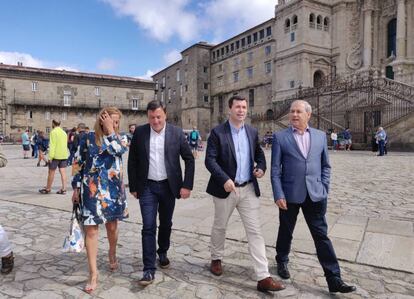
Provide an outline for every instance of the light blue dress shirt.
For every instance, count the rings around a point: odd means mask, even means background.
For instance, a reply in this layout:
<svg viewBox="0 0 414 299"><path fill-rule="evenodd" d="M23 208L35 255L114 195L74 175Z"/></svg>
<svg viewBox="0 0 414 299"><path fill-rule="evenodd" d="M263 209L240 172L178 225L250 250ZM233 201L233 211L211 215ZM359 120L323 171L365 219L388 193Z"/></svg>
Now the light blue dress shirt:
<svg viewBox="0 0 414 299"><path fill-rule="evenodd" d="M229 121L236 155L237 168L235 180L236 183L243 183L251 180L252 170L251 166L250 153L250 146L249 141L246 130L244 125L239 129L235 128Z"/></svg>

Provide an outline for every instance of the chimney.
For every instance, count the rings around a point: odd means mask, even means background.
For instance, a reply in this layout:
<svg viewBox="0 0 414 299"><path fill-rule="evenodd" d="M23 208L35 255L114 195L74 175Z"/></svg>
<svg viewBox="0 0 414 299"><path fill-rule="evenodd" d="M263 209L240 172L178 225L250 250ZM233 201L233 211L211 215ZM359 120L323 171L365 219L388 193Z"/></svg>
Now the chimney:
<svg viewBox="0 0 414 299"><path fill-rule="evenodd" d="M17 62L17 66L23 66L23 62L19 61Z"/></svg>

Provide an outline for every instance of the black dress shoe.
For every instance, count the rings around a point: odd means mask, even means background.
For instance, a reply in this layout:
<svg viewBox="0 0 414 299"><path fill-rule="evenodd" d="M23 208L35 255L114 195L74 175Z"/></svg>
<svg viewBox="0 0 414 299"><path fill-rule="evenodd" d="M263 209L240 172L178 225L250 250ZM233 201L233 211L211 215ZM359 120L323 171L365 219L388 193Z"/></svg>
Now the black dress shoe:
<svg viewBox="0 0 414 299"><path fill-rule="evenodd" d="M288 279L290 278L290 274L288 268L287 263L277 263L277 272L279 276L283 279Z"/></svg>
<svg viewBox="0 0 414 299"><path fill-rule="evenodd" d="M335 283L329 284L328 283L329 291L329 292L334 293L338 292L343 293L348 293L356 291L356 288L357 287L348 285L341 280L337 280Z"/></svg>
<svg viewBox="0 0 414 299"><path fill-rule="evenodd" d="M166 269L169 268L170 264L170 262L166 254L160 254L159 257L159 264L162 269Z"/></svg>

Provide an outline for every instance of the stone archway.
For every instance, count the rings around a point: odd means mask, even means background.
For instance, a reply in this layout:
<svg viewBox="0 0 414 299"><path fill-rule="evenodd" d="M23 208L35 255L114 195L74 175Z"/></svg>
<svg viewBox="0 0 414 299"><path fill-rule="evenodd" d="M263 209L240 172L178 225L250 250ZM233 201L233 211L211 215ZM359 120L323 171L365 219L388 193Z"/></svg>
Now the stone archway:
<svg viewBox="0 0 414 299"><path fill-rule="evenodd" d="M322 71L319 70L315 72L313 76L313 87L319 87L323 85L324 77L324 75Z"/></svg>

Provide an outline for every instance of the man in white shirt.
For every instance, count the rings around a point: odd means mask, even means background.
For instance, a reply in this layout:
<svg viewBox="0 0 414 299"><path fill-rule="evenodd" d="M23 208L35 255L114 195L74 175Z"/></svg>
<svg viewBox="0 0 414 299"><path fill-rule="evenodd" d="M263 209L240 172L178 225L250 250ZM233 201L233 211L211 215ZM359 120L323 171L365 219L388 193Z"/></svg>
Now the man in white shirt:
<svg viewBox="0 0 414 299"><path fill-rule="evenodd" d="M161 268L168 268L170 264L167 254L170 244L172 221L176 198L189 198L193 187L194 173L194 159L182 129L166 123L166 109L160 101L151 101L147 107L148 124L136 128L130 146L128 165L129 188L132 195L139 200L143 224L142 233L142 240L144 272L139 284L145 286L151 284L154 279L156 268L156 252L159 257L159 264ZM157 210L159 214L158 251L156 247ZM180 156L184 160L185 166L184 179L180 164Z"/></svg>
<svg viewBox="0 0 414 299"><path fill-rule="evenodd" d="M333 129L331 135L332 144L332 148L335 152L338 146L338 137L336 132L335 129Z"/></svg>

